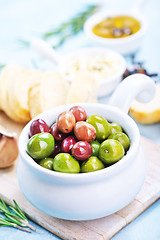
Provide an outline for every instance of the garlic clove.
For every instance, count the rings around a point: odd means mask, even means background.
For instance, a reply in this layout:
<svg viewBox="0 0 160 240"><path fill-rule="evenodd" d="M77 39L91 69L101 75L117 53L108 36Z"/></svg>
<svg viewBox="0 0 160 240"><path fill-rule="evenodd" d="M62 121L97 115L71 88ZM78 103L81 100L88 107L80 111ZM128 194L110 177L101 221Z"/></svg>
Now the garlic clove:
<svg viewBox="0 0 160 240"><path fill-rule="evenodd" d="M11 166L17 158L18 156L18 147L17 140L14 133L7 132L4 128L0 126L0 168L5 168Z"/></svg>
<svg viewBox="0 0 160 240"><path fill-rule="evenodd" d="M16 133L14 132L8 132L4 127L0 125L0 134L4 135L11 138L16 137Z"/></svg>

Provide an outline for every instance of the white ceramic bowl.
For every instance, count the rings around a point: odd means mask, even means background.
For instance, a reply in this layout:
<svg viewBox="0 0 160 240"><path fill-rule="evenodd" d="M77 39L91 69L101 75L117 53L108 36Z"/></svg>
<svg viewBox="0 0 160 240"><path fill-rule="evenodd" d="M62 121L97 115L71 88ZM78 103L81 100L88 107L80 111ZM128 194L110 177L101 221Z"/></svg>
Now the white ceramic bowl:
<svg viewBox="0 0 160 240"><path fill-rule="evenodd" d="M113 59L115 59L115 63L116 62L118 66L117 66L115 71L112 75L105 78L104 76L102 79L97 80L99 86L98 91L98 97L102 97L107 95L111 93L117 86L122 79L124 73L126 69L126 62L122 55L117 52L114 51L106 48L98 47L91 47L89 48L83 48L79 50L72 52L64 56L61 62L60 63L59 67L60 73L61 71L65 77L67 75L65 74L68 70L69 69L69 65L68 63L73 59L78 57L80 59L88 56L91 57L92 57L92 59L96 58L97 55L101 55L109 59L111 57L111 62L114 61ZM109 56L111 56L110 57L106 57Z"/></svg>
<svg viewBox="0 0 160 240"><path fill-rule="evenodd" d="M70 69L68 63L72 61L75 57L82 58L89 56L90 56L94 57L91 59L94 59L95 55L99 55L101 54L106 56L110 55L115 58L115 61L119 60L119 66L113 75L109 77L101 79L98 82L99 86L98 93L98 97L102 97L107 95L111 93L116 87L121 80L124 72L125 72L126 68L126 62L124 58L118 53L112 50L105 48L100 47L95 48L93 47L87 48L83 48L72 52L65 55L61 55L58 53L45 42L42 40L37 38L32 40L31 44L32 48L42 55L43 56L47 58L53 62L58 64L58 68L60 72L64 75L64 77L70 81L72 81L72 77L71 79L68 75L66 77L66 72Z"/></svg>
<svg viewBox="0 0 160 240"><path fill-rule="evenodd" d="M146 30L147 26L146 21L142 16L142 15L135 11L127 11L117 10L114 10L110 11L100 12L96 14L95 14L89 18L86 22L84 26L84 30L86 34L93 43L99 46L107 47L119 52L120 53L126 55L135 52L140 46L144 37ZM124 15L131 16L138 20L141 24L141 26L140 30L136 33L124 38L111 39L98 36L93 33L92 28L98 23L102 21L107 17L120 16L120 15Z"/></svg>
<svg viewBox="0 0 160 240"><path fill-rule="evenodd" d="M21 133L19 140L19 146L20 158L18 162L17 173L19 185L24 195L30 203L42 211L57 218L72 220L88 220L103 217L113 213L119 210L131 202L138 193L144 182L146 171L146 165L144 156L140 144L140 135L136 123L122 110L127 111L127 107L122 101L121 110L114 106L108 105L89 103L77 103L86 109L88 115L95 114L101 115L110 121L118 122L123 128L129 136L131 143L130 148L125 156L120 161L109 167L95 172L76 174L61 173L48 170L38 165L26 152L30 125L34 119L25 126ZM125 95L127 101L129 92L131 93L132 97L136 95L144 90L147 93L144 100L149 100L153 97L155 89L154 82L144 75L138 74L134 76L134 83L129 76L123 83L123 87L118 87L110 102L112 105L116 104L115 95L117 100L123 95ZM74 104L70 104L57 107L41 114L35 118L43 118L50 126L56 119L58 114L68 109ZM139 82L136 92L132 91L135 82ZM130 89L126 89L126 85L128 87L129 82Z"/></svg>

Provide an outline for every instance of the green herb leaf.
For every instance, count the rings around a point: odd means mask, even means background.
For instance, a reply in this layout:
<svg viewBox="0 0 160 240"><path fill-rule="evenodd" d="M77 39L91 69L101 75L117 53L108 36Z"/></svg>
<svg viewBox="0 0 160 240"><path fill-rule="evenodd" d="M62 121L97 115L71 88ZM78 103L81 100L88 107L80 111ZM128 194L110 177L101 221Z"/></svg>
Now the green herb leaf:
<svg viewBox="0 0 160 240"><path fill-rule="evenodd" d="M1 217L0 218L0 226L3 226L1 225L6 226L14 226L14 224Z"/></svg>
<svg viewBox="0 0 160 240"><path fill-rule="evenodd" d="M14 199L13 201L14 203L17 211L18 211L22 219L24 219L28 220L18 205Z"/></svg>
<svg viewBox="0 0 160 240"><path fill-rule="evenodd" d="M16 224L20 226L25 227L25 225L23 224L17 219L13 217L8 214L5 214L6 218L7 216L6 220L8 220L8 221Z"/></svg>
<svg viewBox="0 0 160 240"><path fill-rule="evenodd" d="M86 10L77 14L77 15L73 17L68 21L66 23L62 23L60 26L55 29L54 29L49 32L45 33L42 37L43 39L47 39L53 37L58 36L59 38L57 45L52 47L56 48L60 46L67 40L71 37L79 33L83 28L83 26L88 17L92 15L99 7L98 5L89 5L91 6L87 6Z"/></svg>
<svg viewBox="0 0 160 240"><path fill-rule="evenodd" d="M42 37L45 41L46 40L49 38L54 37L58 38L58 40L57 44L53 46L53 48L57 48L61 46L65 41L79 33L83 28L85 22L92 14L98 10L100 6L98 5L88 5L84 11L80 12L73 17L67 21L61 24L56 28L49 31L43 34ZM26 47L30 46L30 42L22 39L18 39L19 43Z"/></svg>
<svg viewBox="0 0 160 240"><path fill-rule="evenodd" d="M10 212L7 207L5 203L1 198L0 200L0 210L1 212L10 213Z"/></svg>
<svg viewBox="0 0 160 240"><path fill-rule="evenodd" d="M24 228L20 226L15 223L11 222L5 218L0 217L0 227L9 226L14 227L26 232L30 233L32 232L28 229L30 228Z"/></svg>
<svg viewBox="0 0 160 240"><path fill-rule="evenodd" d="M1 198L0 201L0 212L4 214L5 216L5 218L1 218L0 216L0 226L12 226L20 229L21 230L29 232L32 232L26 229L24 230L23 227L27 227L35 231L37 231L37 229L33 227L33 226L29 224L29 222L27 218L24 214L15 200L13 200L15 207L9 206L9 208L7 206L3 200ZM12 211L11 213L9 209L11 209Z"/></svg>

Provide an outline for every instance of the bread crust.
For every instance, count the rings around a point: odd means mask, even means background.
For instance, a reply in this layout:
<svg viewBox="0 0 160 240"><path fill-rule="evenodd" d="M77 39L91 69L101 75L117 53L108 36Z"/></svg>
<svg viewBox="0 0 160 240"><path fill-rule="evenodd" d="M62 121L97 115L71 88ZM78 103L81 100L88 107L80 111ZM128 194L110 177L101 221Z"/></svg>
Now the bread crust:
<svg viewBox="0 0 160 240"><path fill-rule="evenodd" d="M11 65L7 65L3 70L0 76L0 106L3 111L12 119L17 122L26 123L39 114L54 107L65 104L69 103L82 102L97 102L97 95L98 85L96 81L88 74L83 72L76 74L71 84L58 72L44 72L36 70L28 70L23 67L19 66Z"/></svg>
<svg viewBox="0 0 160 240"><path fill-rule="evenodd" d="M151 102L143 104L139 102L134 100L132 103L129 111L131 116L138 122L142 124L153 124L159 122L160 122L160 84L157 84L156 87L156 92L155 96Z"/></svg>

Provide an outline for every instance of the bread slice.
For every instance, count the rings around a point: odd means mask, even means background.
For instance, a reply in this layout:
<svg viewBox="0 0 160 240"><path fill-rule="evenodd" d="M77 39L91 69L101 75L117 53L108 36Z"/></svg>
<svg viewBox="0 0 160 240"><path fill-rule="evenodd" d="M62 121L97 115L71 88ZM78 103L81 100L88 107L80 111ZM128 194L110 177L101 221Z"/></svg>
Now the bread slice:
<svg viewBox="0 0 160 240"><path fill-rule="evenodd" d="M17 77L25 71L25 68L18 66L7 65L3 70L0 77L0 101L1 109L12 119L19 122L20 120L21 122L21 117L17 116L15 112L15 109L12 109L12 103L10 106L9 99L9 92L13 91L14 81L15 76L17 76Z"/></svg>
<svg viewBox="0 0 160 240"><path fill-rule="evenodd" d="M29 90L29 105L31 118L33 118L39 114L54 107L64 104L65 104L66 100L66 96L68 89L68 85L67 81L63 78L61 74L57 72L46 72L42 74L41 73L40 81L34 87Z"/></svg>
<svg viewBox="0 0 160 240"><path fill-rule="evenodd" d="M91 75L86 72L79 72L77 73L76 73L73 79L67 95L66 103L87 102L97 102L97 96L98 86L97 82Z"/></svg>
<svg viewBox="0 0 160 240"><path fill-rule="evenodd" d="M13 89L13 91L10 91L10 103L12 107L12 109L14 108L17 115L17 116L21 116L22 120L22 122L26 122L30 120L31 119L29 105L29 90L33 88L39 83L42 74L43 73L37 70L29 70L31 71L26 71L24 76L23 74L17 78L16 79Z"/></svg>
<svg viewBox="0 0 160 240"><path fill-rule="evenodd" d="M0 98L1 106L3 110L9 117L15 121L22 122L26 122L30 120L31 119L30 114L30 112L28 104L28 92L30 88L34 87L35 84L39 81L39 77L41 73L40 71L36 70L27 71L24 67L12 65L7 65L3 70L0 79L0 90L1 96Z"/></svg>
<svg viewBox="0 0 160 240"><path fill-rule="evenodd" d="M152 124L158 122L160 122L160 84L157 84L156 87L156 92L155 96L151 102L147 103L141 103L135 100L132 103L130 109L130 113L133 118L138 122L142 124Z"/></svg>
<svg viewBox="0 0 160 240"><path fill-rule="evenodd" d="M6 84L6 80L7 80L6 76L7 72L7 68L4 68L1 73L0 78L0 110L3 110L3 105L2 107L3 103L7 97L7 94L6 89L7 91Z"/></svg>

